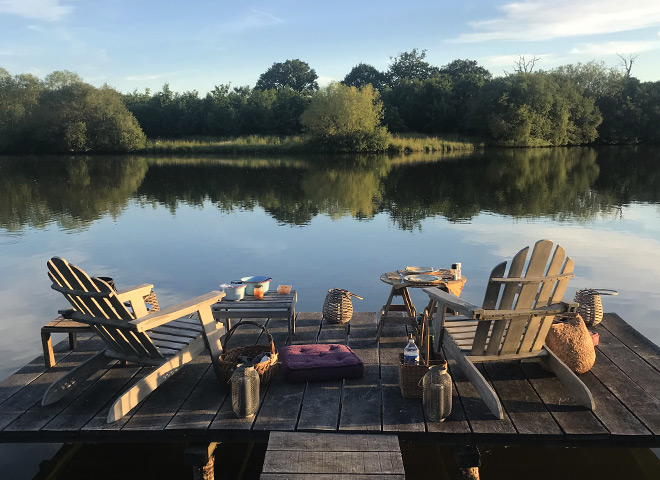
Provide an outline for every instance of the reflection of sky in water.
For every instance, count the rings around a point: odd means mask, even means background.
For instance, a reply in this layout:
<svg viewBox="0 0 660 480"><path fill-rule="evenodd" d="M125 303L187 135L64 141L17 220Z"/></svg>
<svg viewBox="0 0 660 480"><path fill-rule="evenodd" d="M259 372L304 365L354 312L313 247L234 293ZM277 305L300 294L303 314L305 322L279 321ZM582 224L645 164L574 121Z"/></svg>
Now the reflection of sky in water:
<svg viewBox="0 0 660 480"><path fill-rule="evenodd" d="M660 267L660 217L656 206L632 204L623 208L619 219L613 215L578 224L541 219L517 219L482 213L467 223L451 223L441 217L422 219L421 230L405 231L396 228L385 213L365 222L348 218L333 220L324 215L315 216L307 227L283 226L261 209L223 213L207 201L202 208L180 205L174 215L165 207L140 206L132 199L123 213L116 218L106 215L81 232L65 231L52 224L43 229L24 228L20 236L0 231L0 269L0 303L3 307L0 324L0 379L40 354L39 327L54 317L57 309L67 306L61 296L50 289L46 273L46 260L57 254L83 267L89 273L114 277L119 287L152 282L163 306L218 288L218 284L247 275L273 275L273 284L292 284L299 292L299 311L320 311L328 288L343 287L364 297L364 301L353 300L357 311L377 311L385 301L390 288L378 280L380 273L409 265L446 267L459 260L468 279L462 298L480 305L489 271L501 260L510 259L519 249L545 237L562 244L576 263L576 277L572 280L565 298L570 300L577 289L588 287L615 288L620 296L603 298L605 311L614 311L654 341L660 344L660 327L655 320L659 300L656 277ZM418 289L412 295L419 308L426 302Z"/></svg>

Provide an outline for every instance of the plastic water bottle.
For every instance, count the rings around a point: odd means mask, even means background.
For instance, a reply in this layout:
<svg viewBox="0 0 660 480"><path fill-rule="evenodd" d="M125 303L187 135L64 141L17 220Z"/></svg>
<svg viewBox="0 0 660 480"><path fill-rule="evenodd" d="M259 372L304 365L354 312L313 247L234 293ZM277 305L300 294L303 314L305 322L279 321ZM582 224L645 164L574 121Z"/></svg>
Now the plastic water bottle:
<svg viewBox="0 0 660 480"><path fill-rule="evenodd" d="M409 334L409 338L407 346L404 349L404 365L419 365L419 350L414 341L412 334Z"/></svg>

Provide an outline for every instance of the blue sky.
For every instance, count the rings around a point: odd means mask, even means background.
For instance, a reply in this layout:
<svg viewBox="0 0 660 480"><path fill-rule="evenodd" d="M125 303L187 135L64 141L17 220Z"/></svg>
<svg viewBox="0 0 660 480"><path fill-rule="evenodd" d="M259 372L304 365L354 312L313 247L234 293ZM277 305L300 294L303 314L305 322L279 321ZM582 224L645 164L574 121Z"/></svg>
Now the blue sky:
<svg viewBox="0 0 660 480"><path fill-rule="evenodd" d="M0 0L0 65L12 74L29 73L42 77L55 70L73 70L94 86L106 83L124 92L149 88L157 92L166 81L174 91L198 90L202 95L220 83L254 86L259 76L274 63L296 58L306 61L317 73L321 84L342 79L357 63L364 62L386 71L391 57L414 48L427 49L427 61L439 67L459 58L476 60L496 75L511 70L519 56L538 57L537 68L550 69L563 64L600 60L613 67L621 63L616 54L637 55L632 74L644 81L660 81L660 0L546 0L524 1L445 0L429 1L401 0L315 2L292 0L276 0L251 2L140 0Z"/></svg>

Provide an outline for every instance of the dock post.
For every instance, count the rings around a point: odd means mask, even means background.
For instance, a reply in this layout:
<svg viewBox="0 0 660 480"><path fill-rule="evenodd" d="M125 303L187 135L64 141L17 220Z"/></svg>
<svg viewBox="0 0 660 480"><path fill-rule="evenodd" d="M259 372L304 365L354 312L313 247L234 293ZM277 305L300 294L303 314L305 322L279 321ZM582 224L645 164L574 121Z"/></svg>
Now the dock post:
<svg viewBox="0 0 660 480"><path fill-rule="evenodd" d="M214 480L214 474L215 452L219 442L212 442L210 443L194 443L189 445L184 452L184 459L186 464L192 465L193 469L193 480Z"/></svg>
<svg viewBox="0 0 660 480"><path fill-rule="evenodd" d="M454 448L454 457L460 473L461 478L467 480L479 480L480 454L477 447L473 445L468 445L466 446L459 446Z"/></svg>

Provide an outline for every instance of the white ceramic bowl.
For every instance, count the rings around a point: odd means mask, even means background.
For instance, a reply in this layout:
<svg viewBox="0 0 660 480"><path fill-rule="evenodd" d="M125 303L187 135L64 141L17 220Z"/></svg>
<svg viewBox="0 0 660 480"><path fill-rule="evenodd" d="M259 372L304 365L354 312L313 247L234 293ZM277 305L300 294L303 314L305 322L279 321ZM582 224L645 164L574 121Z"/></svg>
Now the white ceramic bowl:
<svg viewBox="0 0 660 480"><path fill-rule="evenodd" d="M244 297L247 285L245 284L239 284L233 283L231 284L224 284L220 285L225 294L223 300L236 301L243 299Z"/></svg>
<svg viewBox="0 0 660 480"><path fill-rule="evenodd" d="M240 281L247 285L245 293L247 295L253 295L254 291L254 287L260 285L264 288L264 293L268 292L269 288L270 281L272 280L272 277L262 276L251 276L247 277L242 277Z"/></svg>

